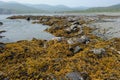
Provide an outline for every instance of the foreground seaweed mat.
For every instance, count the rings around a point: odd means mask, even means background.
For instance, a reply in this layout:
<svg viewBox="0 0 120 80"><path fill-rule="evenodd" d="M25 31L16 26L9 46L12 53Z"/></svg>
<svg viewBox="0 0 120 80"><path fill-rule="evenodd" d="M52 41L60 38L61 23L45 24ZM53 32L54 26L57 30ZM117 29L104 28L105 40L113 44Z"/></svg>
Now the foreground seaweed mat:
<svg viewBox="0 0 120 80"><path fill-rule="evenodd" d="M47 31L59 37L54 38L54 39L49 41L43 40L34 39L30 41L25 40L16 42L14 43L8 43L3 46L0 47L0 79L7 80L37 80L119 80L120 78L120 38L116 38L108 40L105 40L90 33L95 29L89 28L88 24L96 20L91 19L87 19L81 18L76 20L75 17L68 17L59 17L39 16L41 17L31 16L34 19L38 18L39 21L33 23L41 23L52 26L50 28L45 31ZM24 19L27 17L23 16L17 16L20 18Z"/></svg>

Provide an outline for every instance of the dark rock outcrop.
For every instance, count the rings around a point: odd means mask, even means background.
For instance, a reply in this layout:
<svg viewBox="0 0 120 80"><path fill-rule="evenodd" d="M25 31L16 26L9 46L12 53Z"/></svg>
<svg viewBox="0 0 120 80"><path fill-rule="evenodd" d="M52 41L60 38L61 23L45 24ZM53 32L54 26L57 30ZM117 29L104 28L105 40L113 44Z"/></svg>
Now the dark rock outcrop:
<svg viewBox="0 0 120 80"><path fill-rule="evenodd" d="M1 23L0 21L0 26L3 25L2 21Z"/></svg>

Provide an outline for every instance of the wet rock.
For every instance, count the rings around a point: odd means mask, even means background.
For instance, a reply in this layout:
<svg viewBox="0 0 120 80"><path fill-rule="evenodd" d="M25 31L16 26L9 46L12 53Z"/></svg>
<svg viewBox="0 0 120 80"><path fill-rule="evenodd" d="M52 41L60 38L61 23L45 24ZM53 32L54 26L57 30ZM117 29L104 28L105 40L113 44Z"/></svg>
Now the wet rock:
<svg viewBox="0 0 120 80"><path fill-rule="evenodd" d="M71 24L74 25L76 24L79 25L79 23L80 22L76 21Z"/></svg>
<svg viewBox="0 0 120 80"><path fill-rule="evenodd" d="M83 35L85 36L81 36L81 38L71 38L67 40L68 44L72 44L79 43L85 43L86 44L90 42L90 40L87 36Z"/></svg>
<svg viewBox="0 0 120 80"><path fill-rule="evenodd" d="M49 21L49 18L44 18L43 17L42 22L46 22Z"/></svg>
<svg viewBox="0 0 120 80"><path fill-rule="evenodd" d="M71 33L72 29L71 31L71 28L66 28L65 31L68 31L66 32Z"/></svg>
<svg viewBox="0 0 120 80"><path fill-rule="evenodd" d="M72 25L70 26L71 30L73 30L77 29L77 25Z"/></svg>
<svg viewBox="0 0 120 80"><path fill-rule="evenodd" d="M29 21L32 19L29 17L27 17L26 20Z"/></svg>
<svg viewBox="0 0 120 80"><path fill-rule="evenodd" d="M55 40L59 42L63 40L65 38L61 37L55 37L51 39L54 40Z"/></svg>
<svg viewBox="0 0 120 80"><path fill-rule="evenodd" d="M3 33L7 31L3 30L1 31L0 32L1 33Z"/></svg>
<svg viewBox="0 0 120 80"><path fill-rule="evenodd" d="M74 49L74 53L76 53L82 50L83 49L78 46L77 45Z"/></svg>
<svg viewBox="0 0 120 80"><path fill-rule="evenodd" d="M0 25L3 25L2 21L1 23L0 21Z"/></svg>
<svg viewBox="0 0 120 80"><path fill-rule="evenodd" d="M83 35L85 36L81 36L80 40L81 42L86 44L90 42L90 40L87 36Z"/></svg>
<svg viewBox="0 0 120 80"><path fill-rule="evenodd" d="M69 80L84 80L82 76L81 77L80 73L76 72L70 72L72 73L68 73L66 76L66 79Z"/></svg>
<svg viewBox="0 0 120 80"><path fill-rule="evenodd" d="M74 44L74 42L71 38L67 40L67 43L70 44Z"/></svg>
<svg viewBox="0 0 120 80"><path fill-rule="evenodd" d="M79 20L79 17L69 17L68 16L67 21L72 22Z"/></svg>
<svg viewBox="0 0 120 80"><path fill-rule="evenodd" d="M2 80L11 80L9 78L5 78Z"/></svg>
<svg viewBox="0 0 120 80"><path fill-rule="evenodd" d="M71 72L71 73L66 74L66 76L65 76L67 80L91 80L88 74L86 73L75 72Z"/></svg>
<svg viewBox="0 0 120 80"><path fill-rule="evenodd" d="M103 48L97 48L99 49L95 49L91 50L94 54L105 54L105 49Z"/></svg>

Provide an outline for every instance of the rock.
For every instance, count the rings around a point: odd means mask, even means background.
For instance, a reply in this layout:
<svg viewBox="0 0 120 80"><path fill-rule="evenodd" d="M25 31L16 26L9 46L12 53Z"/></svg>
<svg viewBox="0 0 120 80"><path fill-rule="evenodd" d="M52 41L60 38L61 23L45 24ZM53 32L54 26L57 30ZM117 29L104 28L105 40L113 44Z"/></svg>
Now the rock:
<svg viewBox="0 0 120 80"><path fill-rule="evenodd" d="M3 25L2 21L1 23L0 21L0 25Z"/></svg>
<svg viewBox="0 0 120 80"><path fill-rule="evenodd" d="M105 49L103 48L99 48L97 49L90 50L95 54L104 54L105 53Z"/></svg>
<svg viewBox="0 0 120 80"><path fill-rule="evenodd" d="M79 17L69 17L68 16L67 21L72 22L79 20Z"/></svg>
<svg viewBox="0 0 120 80"><path fill-rule="evenodd" d="M66 76L65 76L67 80L91 80L91 79L87 73L74 72L69 72L71 73L66 74Z"/></svg>
<svg viewBox="0 0 120 80"><path fill-rule="evenodd" d="M9 78L5 78L2 80L11 80Z"/></svg>
<svg viewBox="0 0 120 80"><path fill-rule="evenodd" d="M49 18L44 18L43 17L42 22L46 22L49 21Z"/></svg>
<svg viewBox="0 0 120 80"><path fill-rule="evenodd" d="M72 25L70 26L71 30L73 30L77 29L77 25Z"/></svg>
<svg viewBox="0 0 120 80"><path fill-rule="evenodd" d="M83 49L78 46L77 45L74 49L74 53L76 53L82 50Z"/></svg>
<svg viewBox="0 0 120 80"><path fill-rule="evenodd" d="M76 24L79 25L79 23L80 22L76 21L71 24L74 25Z"/></svg>
<svg viewBox="0 0 120 80"><path fill-rule="evenodd" d="M1 33L3 33L7 31L3 30L1 31L0 32Z"/></svg>
<svg viewBox="0 0 120 80"><path fill-rule="evenodd" d="M82 76L81 77L80 73L76 72L70 72L72 73L68 73L66 76L66 79L69 80L84 80Z"/></svg>
<svg viewBox="0 0 120 80"><path fill-rule="evenodd" d="M66 31L70 33L71 33L72 29L71 31L71 28L66 28L65 31Z"/></svg>
<svg viewBox="0 0 120 80"><path fill-rule="evenodd" d="M119 55L120 53L120 51L116 51L118 52Z"/></svg>
<svg viewBox="0 0 120 80"><path fill-rule="evenodd" d="M32 19L29 17L27 17L26 20L29 21Z"/></svg>
<svg viewBox="0 0 120 80"><path fill-rule="evenodd" d="M81 36L81 39L80 37L81 42L86 44L90 42L90 40L87 36L83 35L85 36Z"/></svg>
<svg viewBox="0 0 120 80"><path fill-rule="evenodd" d="M53 40L57 40L59 42L63 40L65 38L61 37L55 37L51 39Z"/></svg>
<svg viewBox="0 0 120 80"><path fill-rule="evenodd" d="M70 44L74 44L74 41L70 38L68 41L67 39L67 43Z"/></svg>
<svg viewBox="0 0 120 80"><path fill-rule="evenodd" d="M83 35L85 36L81 36L81 38L71 38L67 40L68 44L72 44L79 43L85 43L86 44L90 42L90 40L87 36Z"/></svg>

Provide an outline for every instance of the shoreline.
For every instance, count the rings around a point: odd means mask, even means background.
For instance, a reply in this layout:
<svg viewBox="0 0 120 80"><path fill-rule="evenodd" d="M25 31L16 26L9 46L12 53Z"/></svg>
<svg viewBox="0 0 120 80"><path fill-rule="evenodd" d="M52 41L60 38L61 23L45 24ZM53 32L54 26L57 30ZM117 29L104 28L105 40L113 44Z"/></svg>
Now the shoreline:
<svg viewBox="0 0 120 80"><path fill-rule="evenodd" d="M0 46L0 60L1 58L0 65L0 73L2 73L2 79L6 78L11 79L39 79L43 80L50 79L48 80L59 79L64 79L62 80L70 79L71 75L80 75L78 76L84 79L93 80L100 79L98 80L108 79L106 80L113 79L120 79L120 71L119 73L120 67L119 69L120 63L119 65L120 59L120 38L114 38L109 40L105 40L91 33L97 28L93 28L88 25L99 20L106 17L111 17L113 18L115 16L108 16L102 15L93 17L86 16L13 16L8 18L11 19L25 19L28 17L30 17L30 19L35 20L37 19L38 21L32 23L36 23L50 26L46 31L56 36L56 37L51 40L48 41L44 40L34 39L30 41L25 40L12 43L5 44L5 45L2 49Z"/></svg>

